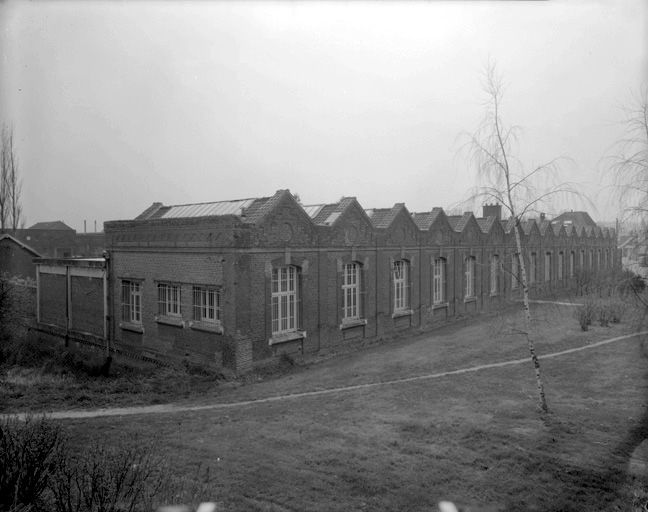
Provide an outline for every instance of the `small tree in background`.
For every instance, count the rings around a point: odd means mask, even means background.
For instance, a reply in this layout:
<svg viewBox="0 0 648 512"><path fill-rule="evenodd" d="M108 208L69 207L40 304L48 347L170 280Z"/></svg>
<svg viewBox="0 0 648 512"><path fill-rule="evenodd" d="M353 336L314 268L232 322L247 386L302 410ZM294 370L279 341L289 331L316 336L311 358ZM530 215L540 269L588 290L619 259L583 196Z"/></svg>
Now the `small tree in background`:
<svg viewBox="0 0 648 512"><path fill-rule="evenodd" d="M623 109L625 117L625 136L615 144L612 156L607 158L615 175L618 194L621 204L625 205L625 215L645 220L648 209L648 84L645 84L632 99L629 105Z"/></svg>
<svg viewBox="0 0 648 512"><path fill-rule="evenodd" d="M14 130L3 124L1 136L0 161L0 230L11 229L14 231L22 226L23 222L23 216L21 200L22 184L19 174L18 160L15 152L13 131Z"/></svg>
<svg viewBox="0 0 648 512"><path fill-rule="evenodd" d="M471 163L477 169L479 179L484 185L477 187L472 200L480 199L502 205L512 219L518 260L520 275L514 277L518 280L523 291L523 306L525 322L524 334L534 369L539 398L540 407L543 412L548 412L548 408L540 366L533 340L527 271L523 255L524 249L520 232L522 219L524 215L541 207L552 195L576 193L568 183L555 184L555 178L561 162L565 158L557 158L527 171L521 161L516 158L514 149L520 128L516 126L505 126L501 116L501 107L503 96L503 84L494 64L489 63L485 69L483 89L486 94L484 119L475 132L467 135L467 146ZM538 181L541 177L545 186L540 186Z"/></svg>

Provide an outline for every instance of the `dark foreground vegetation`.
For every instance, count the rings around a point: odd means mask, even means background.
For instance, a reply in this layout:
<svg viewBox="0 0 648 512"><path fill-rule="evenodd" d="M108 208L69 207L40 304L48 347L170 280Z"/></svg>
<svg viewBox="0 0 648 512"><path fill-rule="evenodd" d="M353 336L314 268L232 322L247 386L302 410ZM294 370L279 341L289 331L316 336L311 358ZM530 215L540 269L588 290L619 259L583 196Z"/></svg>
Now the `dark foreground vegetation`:
<svg viewBox="0 0 648 512"><path fill-rule="evenodd" d="M98 441L80 450L61 425L43 417L29 417L23 421L10 418L2 420L0 426L0 510L18 512L44 511L53 512L114 512L154 510L159 504L189 501L197 492L199 484L179 484L171 478L172 472L167 461L154 449L151 441L137 443L130 447L120 448Z"/></svg>

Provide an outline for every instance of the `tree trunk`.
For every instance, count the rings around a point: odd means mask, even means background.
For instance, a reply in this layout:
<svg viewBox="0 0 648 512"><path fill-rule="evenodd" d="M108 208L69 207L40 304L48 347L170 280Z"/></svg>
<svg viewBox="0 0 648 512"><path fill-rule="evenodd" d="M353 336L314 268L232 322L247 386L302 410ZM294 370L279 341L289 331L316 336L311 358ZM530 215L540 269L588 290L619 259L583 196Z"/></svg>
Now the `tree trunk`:
<svg viewBox="0 0 648 512"><path fill-rule="evenodd" d="M531 331L532 327L529 300L529 290L520 235L519 230L519 221L516 217L514 227L518 257L521 273L521 277L523 293L523 305L525 321L525 330L527 343L533 365L535 370L536 382L539 394L540 407L543 413L547 413L548 409L544 389L543 381L541 376L540 365L538 358L535 352L534 343L531 336Z"/></svg>

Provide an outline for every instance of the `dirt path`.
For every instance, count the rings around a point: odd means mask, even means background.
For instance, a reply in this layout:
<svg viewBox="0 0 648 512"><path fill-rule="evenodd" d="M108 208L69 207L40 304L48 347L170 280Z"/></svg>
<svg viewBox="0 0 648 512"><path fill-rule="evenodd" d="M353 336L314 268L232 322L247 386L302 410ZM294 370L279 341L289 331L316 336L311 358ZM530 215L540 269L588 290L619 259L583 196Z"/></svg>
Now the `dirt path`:
<svg viewBox="0 0 648 512"><path fill-rule="evenodd" d="M101 417L188 412L234 408L266 403L304 398L325 395L331 395L384 386L388 386L419 381L428 380L514 365L527 364L530 360L526 357L522 358L469 367L455 370L360 384L287 394L255 399L198 405L162 404L157 405L89 410L69 410L52 412L46 415L53 419L81 419ZM550 359L634 338L638 336L648 335L648 330L636 333L620 336L565 350L542 355L538 359ZM23 419L29 413L21 413L12 415L0 415L0 418L11 416Z"/></svg>

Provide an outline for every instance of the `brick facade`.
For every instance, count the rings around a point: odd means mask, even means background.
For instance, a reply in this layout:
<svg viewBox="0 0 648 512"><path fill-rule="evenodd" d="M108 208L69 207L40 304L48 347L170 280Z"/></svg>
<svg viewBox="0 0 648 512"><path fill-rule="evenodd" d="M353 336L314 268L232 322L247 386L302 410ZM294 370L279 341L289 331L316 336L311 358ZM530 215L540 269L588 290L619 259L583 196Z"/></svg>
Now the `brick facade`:
<svg viewBox="0 0 648 512"><path fill-rule="evenodd" d="M520 296L520 287L515 288L510 272L516 251L512 223L500 219L498 207L488 207L479 220L471 213L449 218L440 208L412 215L402 203L386 209L364 210L354 198L344 198L335 204L302 206L285 189L268 198L166 207L157 202L135 220L106 222L105 229L108 252L110 331L115 343L161 357L188 357L223 365L238 371L246 371L253 363L283 352L313 352L357 339L389 336L401 330L426 328L450 318L495 309ZM533 252L538 266L532 292L536 296L560 292L575 287L578 273L621 268L614 230L557 224L544 220L523 222L521 231L527 267ZM346 291L343 286L347 269L356 268L358 284ZM214 300L219 297L219 319L204 299ZM179 299L160 299L162 293L172 288ZM403 281L396 285L395 268L405 268ZM288 266L294 267L296 283L291 281L293 274L280 272ZM585 251L584 264L580 265L580 250ZM164 307L176 307L168 316Z"/></svg>

